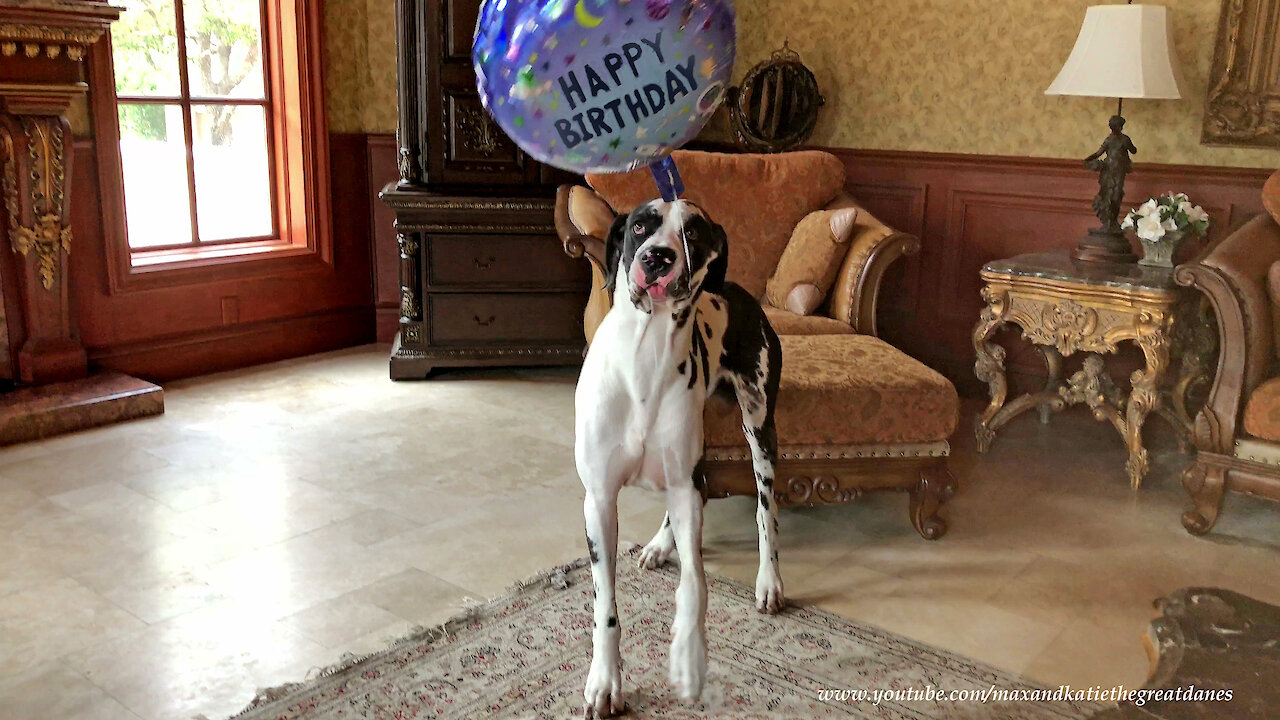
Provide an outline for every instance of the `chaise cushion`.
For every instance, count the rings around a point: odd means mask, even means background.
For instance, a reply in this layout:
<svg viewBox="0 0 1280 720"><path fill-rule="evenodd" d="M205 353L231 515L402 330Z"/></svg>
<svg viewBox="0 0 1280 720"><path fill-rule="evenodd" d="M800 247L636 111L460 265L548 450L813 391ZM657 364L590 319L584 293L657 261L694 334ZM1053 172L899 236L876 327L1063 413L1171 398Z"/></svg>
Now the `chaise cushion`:
<svg viewBox="0 0 1280 720"><path fill-rule="evenodd" d="M840 194L844 181L844 167L834 155L816 150L775 154L727 154L677 150L673 155L687 191L683 195L703 209L714 221L725 227L730 246L728 279L737 282L758 299L763 296L767 279L772 275L797 223L811 212L821 209ZM588 174L585 179L618 213L628 213L639 205L659 196L650 169L644 168L625 174Z"/></svg>
<svg viewBox="0 0 1280 720"><path fill-rule="evenodd" d="M854 334L854 329L849 324L829 317L818 315L798 315L789 311L765 305L763 309L771 325L779 335L825 335Z"/></svg>
<svg viewBox="0 0 1280 720"><path fill-rule="evenodd" d="M776 416L779 445L869 445L929 443L947 439L956 430L960 402L954 387L945 377L876 337L857 335L782 335L783 367ZM726 403L710 402L704 415L705 443L708 448L736 448L745 446L739 409Z"/></svg>
<svg viewBox="0 0 1280 720"><path fill-rule="evenodd" d="M1280 378L1273 378L1262 383L1251 393L1246 404L1244 415L1244 429L1248 435L1263 440L1280 441Z"/></svg>

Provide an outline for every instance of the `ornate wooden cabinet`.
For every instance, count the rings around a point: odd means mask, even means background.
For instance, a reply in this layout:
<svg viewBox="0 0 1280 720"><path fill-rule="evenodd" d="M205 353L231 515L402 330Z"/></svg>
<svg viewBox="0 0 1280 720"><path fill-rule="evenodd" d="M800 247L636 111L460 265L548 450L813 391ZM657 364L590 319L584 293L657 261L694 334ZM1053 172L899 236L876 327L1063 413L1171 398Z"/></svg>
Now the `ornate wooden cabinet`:
<svg viewBox="0 0 1280 720"><path fill-rule="evenodd" d="M533 161L514 145L488 116L477 96L469 48L481 0L397 0L399 123L397 135L399 181L385 187L380 197L395 213L400 256L400 328L391 358L391 377L398 379L424 377L436 367L579 363L583 347L582 312L589 287L589 268L563 254L553 228L554 187L576 178Z"/></svg>

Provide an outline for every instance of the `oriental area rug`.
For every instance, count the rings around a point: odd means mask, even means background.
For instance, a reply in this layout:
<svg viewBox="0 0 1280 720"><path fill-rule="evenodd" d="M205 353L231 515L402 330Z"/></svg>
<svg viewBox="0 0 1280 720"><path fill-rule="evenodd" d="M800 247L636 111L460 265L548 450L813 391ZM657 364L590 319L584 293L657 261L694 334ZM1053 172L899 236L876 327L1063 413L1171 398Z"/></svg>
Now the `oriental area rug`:
<svg viewBox="0 0 1280 720"><path fill-rule="evenodd" d="M919 697L928 689L949 691L1034 690L1027 681L962 657L808 607L789 607L776 617L756 613L753 588L708 574L708 683L701 702L682 702L667 684L667 651L679 569L669 565L654 572L635 568L636 546L624 551L618 564L617 593L623 632L625 718L845 718L933 720L1075 720L1091 717L1102 705L1069 701L955 700ZM472 609L441 627L417 633L380 652L327 669L308 681L263 691L235 720L391 720L497 718L540 719L582 717L582 691L590 660L593 592L589 565L584 558L520 584L512 593ZM879 692L879 697L854 697L856 691Z"/></svg>

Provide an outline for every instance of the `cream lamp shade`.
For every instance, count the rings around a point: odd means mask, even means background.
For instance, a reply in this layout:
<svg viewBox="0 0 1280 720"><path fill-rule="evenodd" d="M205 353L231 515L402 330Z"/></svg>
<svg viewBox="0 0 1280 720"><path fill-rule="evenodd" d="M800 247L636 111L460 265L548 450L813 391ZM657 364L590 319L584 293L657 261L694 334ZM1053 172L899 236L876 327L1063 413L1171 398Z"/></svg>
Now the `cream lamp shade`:
<svg viewBox="0 0 1280 720"><path fill-rule="evenodd" d="M1170 13L1164 6L1134 4L1130 5L1102 5L1088 7L1081 30L1068 59L1045 93L1049 95L1068 95L1111 98L1176 99L1181 97L1185 86L1173 46Z"/></svg>

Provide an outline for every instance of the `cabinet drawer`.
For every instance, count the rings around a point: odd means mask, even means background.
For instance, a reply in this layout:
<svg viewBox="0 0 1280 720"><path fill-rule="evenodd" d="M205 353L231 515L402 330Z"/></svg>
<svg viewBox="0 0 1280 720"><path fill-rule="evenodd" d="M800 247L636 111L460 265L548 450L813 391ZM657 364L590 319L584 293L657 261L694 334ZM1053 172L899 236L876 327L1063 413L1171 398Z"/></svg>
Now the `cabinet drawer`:
<svg viewBox="0 0 1280 720"><path fill-rule="evenodd" d="M431 294L429 301L429 323L431 338L434 342L451 343L484 342L544 342L570 344L583 342L583 314L587 295L576 293L538 293L504 294L459 293L455 294Z"/></svg>
<svg viewBox="0 0 1280 720"><path fill-rule="evenodd" d="M431 235L428 239L428 281L431 286L480 286L522 288L577 288L586 289L590 272L588 263L566 256L555 236Z"/></svg>

